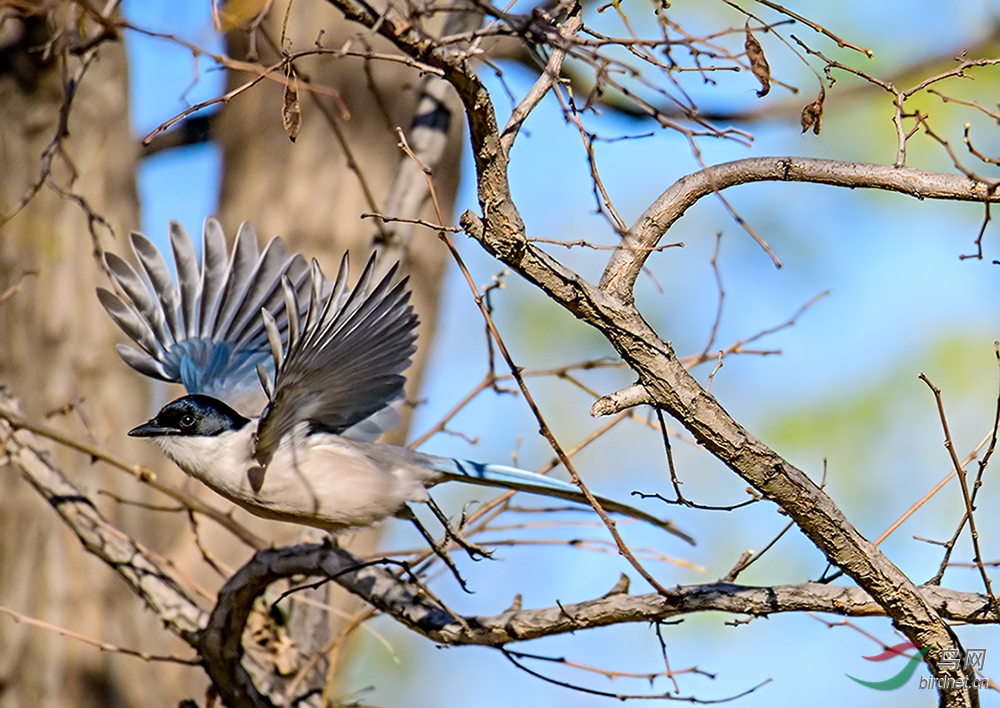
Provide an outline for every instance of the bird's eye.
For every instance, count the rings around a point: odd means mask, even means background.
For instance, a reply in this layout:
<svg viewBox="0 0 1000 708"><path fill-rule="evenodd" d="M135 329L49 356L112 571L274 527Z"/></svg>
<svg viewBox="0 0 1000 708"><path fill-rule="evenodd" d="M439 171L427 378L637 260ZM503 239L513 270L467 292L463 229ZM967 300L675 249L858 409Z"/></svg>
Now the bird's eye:
<svg viewBox="0 0 1000 708"><path fill-rule="evenodd" d="M186 414L180 418L179 424L182 429L188 429L192 428L195 424L195 417L190 414Z"/></svg>

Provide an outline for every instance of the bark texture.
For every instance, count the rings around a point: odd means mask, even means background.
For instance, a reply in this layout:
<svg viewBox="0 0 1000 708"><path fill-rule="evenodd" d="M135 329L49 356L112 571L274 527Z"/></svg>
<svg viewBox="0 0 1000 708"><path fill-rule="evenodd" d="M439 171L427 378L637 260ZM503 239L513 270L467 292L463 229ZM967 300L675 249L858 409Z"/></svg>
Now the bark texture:
<svg viewBox="0 0 1000 708"><path fill-rule="evenodd" d="M11 218L0 225L0 291L8 294L0 306L0 383L21 397L27 414L71 436L136 461L153 456L124 436L124 431L148 415L148 384L119 361L114 347L120 336L94 297L94 287L108 285L97 256L103 247L122 251L122 237L139 222L135 178L136 155L129 126L127 65L123 45L110 42L82 55L67 50L76 42L79 17L54 11L50 16L4 17L0 43L0 215ZM163 654L180 644L163 633L159 619L141 608L115 574L80 549L77 541L35 492L9 466L0 469L0 603L26 615L115 644ZM0 704L25 707L138 705L154 694L174 703L180 696L178 675L194 670L152 665L92 648L5 618L0 621ZM133 500L145 494L119 473L61 449L52 454L88 490L103 489ZM112 522L135 539L161 547L180 526L164 526L162 515L108 502L100 500Z"/></svg>

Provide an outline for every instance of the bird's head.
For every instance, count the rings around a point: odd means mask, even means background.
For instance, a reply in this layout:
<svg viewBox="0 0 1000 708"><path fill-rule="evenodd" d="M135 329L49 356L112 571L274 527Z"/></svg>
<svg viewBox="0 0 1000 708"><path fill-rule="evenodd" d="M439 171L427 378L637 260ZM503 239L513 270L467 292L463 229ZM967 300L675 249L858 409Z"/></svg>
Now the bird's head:
<svg viewBox="0 0 1000 708"><path fill-rule="evenodd" d="M250 437L243 435L243 431L252 432L251 420L241 415L225 403L210 396L194 394L173 401L165 406L148 422L129 431L129 436L149 438L154 443L187 473L209 484L217 476L233 469L242 470L243 462L250 457Z"/></svg>
<svg viewBox="0 0 1000 708"><path fill-rule="evenodd" d="M129 431L128 436L157 438L168 436L201 437L215 437L227 432L240 430L251 421L225 403L212 397L199 394L192 394L173 401L165 406L149 421Z"/></svg>

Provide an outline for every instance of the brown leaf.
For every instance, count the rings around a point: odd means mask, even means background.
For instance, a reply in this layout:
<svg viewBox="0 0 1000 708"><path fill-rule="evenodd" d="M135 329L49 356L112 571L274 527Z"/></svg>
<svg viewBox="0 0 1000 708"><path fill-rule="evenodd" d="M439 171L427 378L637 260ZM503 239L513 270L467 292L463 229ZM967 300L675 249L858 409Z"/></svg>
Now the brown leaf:
<svg viewBox="0 0 1000 708"><path fill-rule="evenodd" d="M762 88L757 92L757 96L760 98L768 94L770 90L770 68L762 48L760 44L751 33L749 29L748 21L745 27L745 50L752 71L761 84Z"/></svg>
<svg viewBox="0 0 1000 708"><path fill-rule="evenodd" d="M245 25L264 10L267 4L267 0L226 0L214 13L216 22L216 29L226 32L236 29ZM214 11L216 3L212 3Z"/></svg>
<svg viewBox="0 0 1000 708"><path fill-rule="evenodd" d="M295 142L300 130L302 121L298 90L298 79L293 67L290 62L286 65L285 76L285 84L282 111L282 120L285 131L291 141Z"/></svg>
<svg viewBox="0 0 1000 708"><path fill-rule="evenodd" d="M801 116L802 133L804 133L811 127L814 133L819 136L825 98L825 89L821 87L820 91L816 99L812 103L808 104L802 109Z"/></svg>

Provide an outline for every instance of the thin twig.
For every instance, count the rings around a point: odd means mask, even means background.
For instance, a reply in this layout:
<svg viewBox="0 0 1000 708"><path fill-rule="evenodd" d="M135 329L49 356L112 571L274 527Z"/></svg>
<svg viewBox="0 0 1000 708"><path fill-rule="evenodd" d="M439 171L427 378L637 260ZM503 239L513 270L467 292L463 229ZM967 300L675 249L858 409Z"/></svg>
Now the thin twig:
<svg viewBox="0 0 1000 708"><path fill-rule="evenodd" d="M945 438L945 444L961 486L965 510L968 520L974 553L974 560L977 564L988 595L992 603L997 606L997 599L993 593L990 579L983 564L982 556L979 544L979 537L974 518L974 509L965 471L954 450L954 446L948 426L940 389L933 384L925 374L921 373L918 377L928 386L934 395Z"/></svg>
<svg viewBox="0 0 1000 708"><path fill-rule="evenodd" d="M163 655L150 653L118 646L92 638L72 630L24 615L0 604L0 613L8 616L15 622L42 629L83 643L96 648L103 652L115 653L138 658L148 662L165 662L195 666L200 664L200 658L187 659L170 655Z"/></svg>

